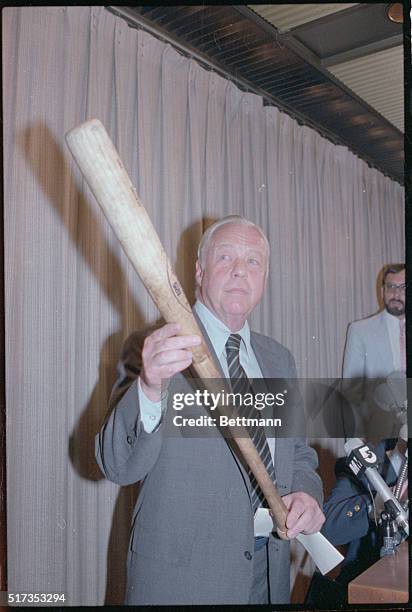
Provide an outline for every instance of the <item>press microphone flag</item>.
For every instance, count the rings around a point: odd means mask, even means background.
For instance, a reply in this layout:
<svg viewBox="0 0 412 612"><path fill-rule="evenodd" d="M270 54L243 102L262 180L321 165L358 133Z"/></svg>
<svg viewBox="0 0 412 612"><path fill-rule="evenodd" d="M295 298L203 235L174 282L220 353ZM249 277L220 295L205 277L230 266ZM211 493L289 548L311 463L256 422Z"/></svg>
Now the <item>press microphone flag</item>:
<svg viewBox="0 0 412 612"><path fill-rule="evenodd" d="M377 456L372 447L358 438L348 439L344 446L345 453L348 458L348 464L353 473L359 478L364 475L372 487L382 498L389 511L400 527L409 535L408 515L400 503L395 497L390 489L377 470Z"/></svg>

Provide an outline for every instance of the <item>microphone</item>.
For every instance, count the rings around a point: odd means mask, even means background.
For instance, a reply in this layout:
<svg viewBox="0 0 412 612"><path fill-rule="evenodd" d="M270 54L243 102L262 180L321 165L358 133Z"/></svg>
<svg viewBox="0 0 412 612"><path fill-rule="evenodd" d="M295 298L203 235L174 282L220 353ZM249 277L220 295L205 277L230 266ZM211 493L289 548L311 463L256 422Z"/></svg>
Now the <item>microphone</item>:
<svg viewBox="0 0 412 612"><path fill-rule="evenodd" d="M399 419L406 421L407 399L407 384L406 373L398 371L394 371L387 376L385 381L377 386L373 396L375 401L382 410L388 412L394 412Z"/></svg>
<svg viewBox="0 0 412 612"><path fill-rule="evenodd" d="M378 460L373 448L358 438L354 438L348 440L344 445L344 449L348 459L347 461L350 469L357 477L364 475L371 485L382 498L387 511L400 527L409 535L408 515L401 504L396 498L380 474L377 469Z"/></svg>

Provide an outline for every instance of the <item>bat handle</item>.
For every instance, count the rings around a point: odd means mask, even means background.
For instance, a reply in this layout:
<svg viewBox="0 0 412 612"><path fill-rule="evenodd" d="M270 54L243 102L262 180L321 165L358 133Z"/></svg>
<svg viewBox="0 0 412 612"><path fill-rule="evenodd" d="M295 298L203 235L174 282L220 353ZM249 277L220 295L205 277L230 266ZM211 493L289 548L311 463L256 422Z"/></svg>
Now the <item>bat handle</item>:
<svg viewBox="0 0 412 612"><path fill-rule="evenodd" d="M286 522L288 511L277 490L273 485L271 490L266 492L265 496L269 506L269 512L276 524L277 532L281 539L288 539L286 533L287 533Z"/></svg>
<svg viewBox="0 0 412 612"><path fill-rule="evenodd" d="M237 444L243 456L246 460L260 487L265 497L269 507L271 516L275 519L278 535L283 539L287 539L286 534L286 520L288 511L277 489L268 473L264 464L252 441L249 436L234 436Z"/></svg>

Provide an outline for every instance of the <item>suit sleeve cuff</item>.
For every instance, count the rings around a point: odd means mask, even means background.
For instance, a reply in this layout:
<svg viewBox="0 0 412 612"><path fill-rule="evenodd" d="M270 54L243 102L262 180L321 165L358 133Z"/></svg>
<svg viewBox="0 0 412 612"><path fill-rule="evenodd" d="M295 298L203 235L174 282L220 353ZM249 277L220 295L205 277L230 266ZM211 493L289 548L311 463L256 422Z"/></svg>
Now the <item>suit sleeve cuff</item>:
<svg viewBox="0 0 412 612"><path fill-rule="evenodd" d="M162 415L161 402L154 402L149 399L145 394L141 387L140 378L139 376L138 381L138 393L140 408L140 414L141 422L145 431L148 433L152 433L156 429L160 423Z"/></svg>

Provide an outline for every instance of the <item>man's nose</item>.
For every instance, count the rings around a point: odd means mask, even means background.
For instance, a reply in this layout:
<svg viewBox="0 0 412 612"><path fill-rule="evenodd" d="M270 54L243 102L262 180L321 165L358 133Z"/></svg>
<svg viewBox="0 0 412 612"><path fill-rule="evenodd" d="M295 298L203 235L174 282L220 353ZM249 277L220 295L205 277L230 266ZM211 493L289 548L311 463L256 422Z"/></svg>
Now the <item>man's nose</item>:
<svg viewBox="0 0 412 612"><path fill-rule="evenodd" d="M247 269L245 263L240 259L236 259L233 266L232 271L233 276L238 277L238 276L242 277L246 276L247 273Z"/></svg>

